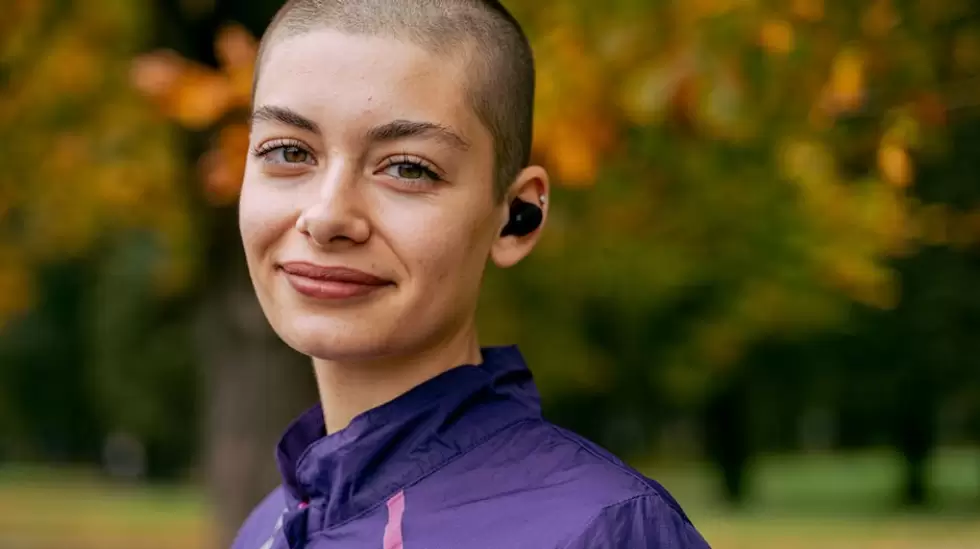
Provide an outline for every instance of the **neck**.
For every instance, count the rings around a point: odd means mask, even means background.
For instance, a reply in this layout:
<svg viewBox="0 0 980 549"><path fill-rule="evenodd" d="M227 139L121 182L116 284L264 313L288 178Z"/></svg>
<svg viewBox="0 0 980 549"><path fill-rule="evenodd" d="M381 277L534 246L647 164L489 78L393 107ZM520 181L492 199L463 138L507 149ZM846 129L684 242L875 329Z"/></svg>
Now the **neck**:
<svg viewBox="0 0 980 549"><path fill-rule="evenodd" d="M395 355L364 361L335 361L314 358L313 362L327 433L334 433L346 427L354 417L390 401L428 380L454 367L465 364L478 364L480 360L480 351L475 327L471 321L464 329L418 352Z"/></svg>

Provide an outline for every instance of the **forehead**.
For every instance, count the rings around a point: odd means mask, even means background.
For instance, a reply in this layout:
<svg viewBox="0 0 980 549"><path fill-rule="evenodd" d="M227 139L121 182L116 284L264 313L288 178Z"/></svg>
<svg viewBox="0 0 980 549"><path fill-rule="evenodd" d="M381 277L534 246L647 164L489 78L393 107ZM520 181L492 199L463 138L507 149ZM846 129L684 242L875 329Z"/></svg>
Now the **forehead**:
<svg viewBox="0 0 980 549"><path fill-rule="evenodd" d="M316 119L355 126L382 123L394 118L420 120L442 124L463 131L468 140L479 139L484 132L468 100L465 64L463 60L438 56L412 43L387 37L348 34L330 29L318 29L275 40L265 52L255 92L254 105L272 105L288 107Z"/></svg>

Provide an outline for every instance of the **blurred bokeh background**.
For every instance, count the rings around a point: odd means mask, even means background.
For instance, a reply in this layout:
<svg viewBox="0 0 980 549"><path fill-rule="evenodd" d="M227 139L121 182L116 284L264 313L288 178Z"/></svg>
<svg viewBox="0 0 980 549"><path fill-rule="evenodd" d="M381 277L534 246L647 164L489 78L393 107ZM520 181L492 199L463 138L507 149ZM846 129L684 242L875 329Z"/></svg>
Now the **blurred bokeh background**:
<svg viewBox="0 0 980 549"><path fill-rule="evenodd" d="M512 0L505 2L529 32L540 65L535 155L556 177L551 220L539 249L515 270L489 273L480 319L486 343L519 343L539 379L548 415L626 457L674 493L715 548L980 548L980 287L980 137L980 3L966 0ZM255 44L280 0L1 0L0 5L0 548L210 548L224 547L249 508L276 483L273 446L289 419L315 401L308 363L276 340L255 302L241 256L234 209L247 141L245 122Z"/></svg>

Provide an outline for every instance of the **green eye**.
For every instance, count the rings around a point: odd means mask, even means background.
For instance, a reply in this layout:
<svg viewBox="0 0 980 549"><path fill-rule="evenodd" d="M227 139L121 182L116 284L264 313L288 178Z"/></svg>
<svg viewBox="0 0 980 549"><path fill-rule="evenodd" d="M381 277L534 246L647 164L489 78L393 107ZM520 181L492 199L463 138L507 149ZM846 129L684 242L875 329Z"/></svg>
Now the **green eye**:
<svg viewBox="0 0 980 549"><path fill-rule="evenodd" d="M385 169L384 173L397 179L405 181L421 182L426 181L433 182L442 180L438 174L425 164L417 160L401 159L391 162Z"/></svg>
<svg viewBox="0 0 980 549"><path fill-rule="evenodd" d="M298 147L290 146L281 148L283 160L288 163L304 163L308 161L310 156L308 152Z"/></svg>
<svg viewBox="0 0 980 549"><path fill-rule="evenodd" d="M408 163L402 163L396 165L398 176L405 179L418 179L426 176L425 170L420 165Z"/></svg>

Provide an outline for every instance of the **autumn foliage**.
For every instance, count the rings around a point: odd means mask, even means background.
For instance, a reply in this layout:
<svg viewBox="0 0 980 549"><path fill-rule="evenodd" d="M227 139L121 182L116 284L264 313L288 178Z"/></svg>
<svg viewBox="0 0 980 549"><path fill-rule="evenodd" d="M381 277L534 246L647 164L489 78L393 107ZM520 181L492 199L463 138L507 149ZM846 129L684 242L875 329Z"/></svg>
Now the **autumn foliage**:
<svg viewBox="0 0 980 549"><path fill-rule="evenodd" d="M242 27L229 24L216 38L215 49L220 65L216 70L182 58L172 52L156 52L138 58L134 63L133 78L135 86L155 101L161 112L188 129L199 130L217 127L213 147L201 158L199 167L205 195L214 205L226 205L236 200L244 171L244 161L248 145L248 129L240 117L232 118L235 113L247 112L250 103L253 69L257 48L254 38Z"/></svg>
<svg viewBox="0 0 980 549"><path fill-rule="evenodd" d="M922 243L970 246L980 237L980 217L972 210L922 202L914 192L919 163L941 161L948 118L970 90L951 93L948 82L962 80L980 67L980 33L971 30L948 35L936 31L967 9L961 3L935 0L862 2L807 0L775 3L735 0L568 2L509 2L528 29L537 56L539 79L534 152L561 185L551 227L536 261L550 266L535 276L571 301L599 295L630 307L655 307L683 287L721 283L727 297L675 353L677 365L732 363L746 344L768 334L817 329L836 322L847 302L892 308L902 293L889 259L913 253ZM97 9L77 9L57 31L39 25L52 2L18 2L3 31L3 62L10 74L0 101L0 130L9 146L0 156L6 171L0 175L0 212L17 212L22 221L0 241L0 314L7 315L30 306L30 266L46 257L79 252L101 231L132 224L152 227L166 242L161 278L175 288L192 277L195 249L185 244L194 227L183 204L182 170L159 114L190 130L212 134L210 149L198 160L198 191L215 207L233 204L241 182L248 137L246 122L256 45L248 30L230 23L215 39L216 68L164 51L135 56L142 14L135 3L100 1ZM55 128L52 114L69 109L75 119ZM47 43L44 56L28 55L27 43ZM44 129L14 140L12 134L21 127Z"/></svg>
<svg viewBox="0 0 980 549"><path fill-rule="evenodd" d="M129 68L142 42L139 30L147 25L147 15L139 4L104 0L69 5L26 0L5 3L0 23L0 139L5 144L0 150L0 287L0 324L34 305L36 270L45 264L85 256L101 243L125 231L149 230L156 236L159 252L152 269L159 291L170 294L186 287L191 278L193 254L187 247L191 224L171 130L128 83Z"/></svg>

